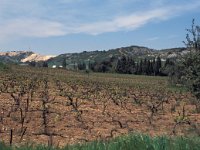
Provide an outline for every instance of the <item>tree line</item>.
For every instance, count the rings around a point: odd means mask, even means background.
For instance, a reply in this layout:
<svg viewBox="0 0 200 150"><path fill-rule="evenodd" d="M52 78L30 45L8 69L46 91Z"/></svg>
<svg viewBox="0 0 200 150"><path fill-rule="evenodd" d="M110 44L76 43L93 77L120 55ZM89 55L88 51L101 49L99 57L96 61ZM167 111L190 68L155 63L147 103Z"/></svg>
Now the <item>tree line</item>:
<svg viewBox="0 0 200 150"><path fill-rule="evenodd" d="M86 64L83 62L78 63L78 70L86 70L87 68L86 66L88 65L88 69L94 72L104 72L102 73L108 72L126 74L145 75L156 76L160 76L167 75L168 72L165 71L164 67L169 65L171 62L171 60L167 59L166 63L163 65L162 66L161 58L159 57L153 59L149 59L145 58L146 59L140 59L139 61L135 61L132 57L123 56L119 58L110 57L112 58L105 60L101 62L90 62L87 64Z"/></svg>
<svg viewBox="0 0 200 150"><path fill-rule="evenodd" d="M135 62L133 58L124 56L122 56L122 57L118 59L116 67L116 72L119 73L128 74L145 75L163 75L163 73L161 72L162 64L161 59L162 58L158 57L155 59L141 59L140 61L136 62Z"/></svg>

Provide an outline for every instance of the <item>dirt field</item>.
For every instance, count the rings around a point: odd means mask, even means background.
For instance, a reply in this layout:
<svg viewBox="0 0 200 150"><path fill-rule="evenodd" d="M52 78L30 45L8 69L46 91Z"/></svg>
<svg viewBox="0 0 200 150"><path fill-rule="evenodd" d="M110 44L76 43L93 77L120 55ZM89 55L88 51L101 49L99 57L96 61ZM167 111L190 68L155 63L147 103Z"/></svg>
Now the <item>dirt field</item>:
<svg viewBox="0 0 200 150"><path fill-rule="evenodd" d="M14 66L10 72L0 72L0 140L6 143L18 145L28 143L36 143L60 146L68 144L79 143L101 139L106 140L117 136L134 132L145 133L149 134L153 136L158 135L189 135L200 134L200 114L195 113L195 105L192 104L192 95L181 88L173 88L168 85L167 77L151 77L127 75L85 73L65 71L66 70L20 67Z"/></svg>

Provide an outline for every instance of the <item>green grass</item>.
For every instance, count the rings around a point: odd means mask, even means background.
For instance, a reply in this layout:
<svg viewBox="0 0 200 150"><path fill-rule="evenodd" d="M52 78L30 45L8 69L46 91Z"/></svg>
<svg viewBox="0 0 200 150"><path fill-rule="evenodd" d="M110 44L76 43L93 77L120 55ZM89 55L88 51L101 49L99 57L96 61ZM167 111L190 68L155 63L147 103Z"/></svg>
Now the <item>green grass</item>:
<svg viewBox="0 0 200 150"><path fill-rule="evenodd" d="M107 142L101 141L97 141L85 144L80 145L80 144L75 145L67 146L63 148L52 148L40 145L34 147L30 145L19 147L11 148L2 144L0 144L0 150L51 150L199 150L200 148L200 137L194 137L190 138L182 137L176 137L172 138L166 137L157 137L153 138L149 136L145 135L135 134L136 135L132 135L119 137Z"/></svg>
<svg viewBox="0 0 200 150"><path fill-rule="evenodd" d="M167 88L169 91L173 92L184 93L189 92L189 89L188 88L184 86L180 86L169 84Z"/></svg>

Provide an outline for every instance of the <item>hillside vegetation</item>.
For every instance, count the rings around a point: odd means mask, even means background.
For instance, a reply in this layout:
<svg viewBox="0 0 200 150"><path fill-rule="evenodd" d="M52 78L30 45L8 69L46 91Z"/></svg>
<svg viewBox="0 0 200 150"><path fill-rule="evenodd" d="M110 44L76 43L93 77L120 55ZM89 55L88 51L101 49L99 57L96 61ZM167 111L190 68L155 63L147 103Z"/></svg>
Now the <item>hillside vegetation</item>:
<svg viewBox="0 0 200 150"><path fill-rule="evenodd" d="M132 58L137 61L141 59L147 58L152 59L158 57L159 55L162 59L171 58L171 57L176 58L179 56L184 55L182 54L187 53L187 50L184 48L175 48L159 50L156 50L145 47L139 46L131 46L127 47L124 47L113 49L101 51L95 50L97 51L86 51L79 53L70 53L62 54L54 58L48 60L48 62L49 66L56 65L62 65L64 58L67 62L67 64L82 63L87 63L88 59L91 63L100 63L104 61L109 61L111 58L116 63L118 59L119 58L123 56L127 56Z"/></svg>

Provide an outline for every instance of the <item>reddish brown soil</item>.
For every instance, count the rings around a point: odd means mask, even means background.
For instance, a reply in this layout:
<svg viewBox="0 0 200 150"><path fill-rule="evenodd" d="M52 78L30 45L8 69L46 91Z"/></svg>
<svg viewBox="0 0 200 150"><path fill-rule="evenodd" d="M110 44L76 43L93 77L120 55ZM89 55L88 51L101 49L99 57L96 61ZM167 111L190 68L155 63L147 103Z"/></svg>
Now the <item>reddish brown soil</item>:
<svg viewBox="0 0 200 150"><path fill-rule="evenodd" d="M63 91L60 91L54 80L49 80L47 89L48 102L45 106L47 111L45 113L47 120L45 128L43 115L44 109L42 106L42 100L44 97L44 90L45 90L43 82L38 81L39 86L35 89L27 111L25 110L27 103L27 98L29 94L25 93L20 99L20 105L15 107L15 102L11 95L12 88L9 88L7 92L3 91L0 94L0 140L9 143L11 137L10 134L12 128L13 134L13 139L12 143L16 145L28 143L47 144L51 144L61 146L68 144L78 143L102 139L106 140L118 136L134 132L145 133L149 134L153 136L158 135L185 135L198 133L197 132L200 122L200 114L195 113L195 107L188 102L193 97L188 93L178 94L180 93L161 91L142 90L130 87L126 88L126 92L123 93L124 88L120 88L113 92L114 87L107 84L101 85L93 91L89 91L88 89L94 89L92 85L74 84L61 82ZM163 110L160 105L149 121L151 114L151 109L153 105L157 105L162 100L163 102ZM183 114L183 105L185 109L185 118L180 121L173 133L173 131L177 118ZM77 100L77 111L70 103L70 97L74 105ZM16 97L20 90L15 90L15 95ZM22 128L22 121L21 114L24 119L24 123ZM172 110L173 106L175 106L175 110ZM137 103L138 100L141 104Z"/></svg>

